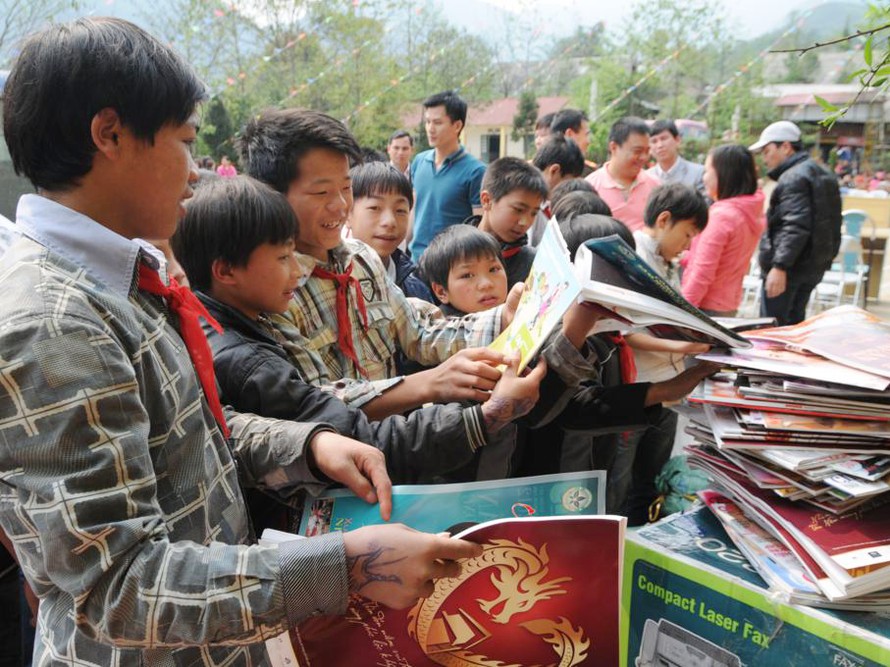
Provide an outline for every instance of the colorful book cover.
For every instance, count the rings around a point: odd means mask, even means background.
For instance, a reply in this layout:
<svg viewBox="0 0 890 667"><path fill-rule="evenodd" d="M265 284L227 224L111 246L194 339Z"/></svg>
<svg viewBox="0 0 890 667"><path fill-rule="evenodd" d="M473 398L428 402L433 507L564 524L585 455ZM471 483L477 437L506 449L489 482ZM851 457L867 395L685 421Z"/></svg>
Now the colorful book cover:
<svg viewBox="0 0 890 667"><path fill-rule="evenodd" d="M512 517L582 515L602 514L605 509L605 471L585 471L581 472L467 483L427 485L401 485L393 487L393 509L391 521L429 532L440 532L466 522L479 522ZM300 535L311 536L338 530L342 531L381 523L378 506L367 503L347 490L332 490L306 502L299 531Z"/></svg>
<svg viewBox="0 0 890 667"><path fill-rule="evenodd" d="M525 288L511 324L491 343L490 348L505 354L520 353L520 372L532 360L549 334L575 300L581 289L570 264L568 250L555 219L551 219L548 223L539 245L529 274L525 282Z"/></svg>
<svg viewBox="0 0 890 667"><path fill-rule="evenodd" d="M687 301L617 235L588 240L578 251L575 262L577 275L581 283L583 298L606 305L640 326L646 326L654 335L669 338L708 342L716 345L734 347L750 347L750 341L721 325Z"/></svg>
<svg viewBox="0 0 890 667"><path fill-rule="evenodd" d="M483 544L483 555L463 562L460 578L437 580L434 594L407 610L394 611L362 598L352 597L346 617L318 617L300 624L295 646L301 667L352 667L356 665L389 665L473 667L519 665L617 665L619 650L619 603L625 520L622 516L564 517L507 519L480 524L458 536Z"/></svg>
<svg viewBox="0 0 890 667"><path fill-rule="evenodd" d="M884 377L890 378L890 326L871 313L852 305L845 305L823 312L795 325L751 331L746 334L751 339L767 340L784 344L788 349L808 351L844 365Z"/></svg>

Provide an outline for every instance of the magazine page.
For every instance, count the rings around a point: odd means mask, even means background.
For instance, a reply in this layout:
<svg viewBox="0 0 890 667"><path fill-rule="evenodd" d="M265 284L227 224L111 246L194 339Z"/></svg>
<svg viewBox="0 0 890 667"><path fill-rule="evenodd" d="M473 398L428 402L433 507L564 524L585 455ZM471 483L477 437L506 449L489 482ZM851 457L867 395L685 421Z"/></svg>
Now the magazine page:
<svg viewBox="0 0 890 667"><path fill-rule="evenodd" d="M541 241L537 247L535 257L523 293L512 322L489 346L493 350L508 354L519 352L520 356L520 372L528 365L547 337L580 293L580 286L570 264L568 251L555 218L550 218Z"/></svg>
<svg viewBox="0 0 890 667"><path fill-rule="evenodd" d="M854 369L818 356L780 349L770 346L764 347L757 346L744 350L735 349L730 351L710 351L697 356L697 358L722 364L730 367L762 370L776 374L874 390L883 391L890 387L890 380L876 374Z"/></svg>
<svg viewBox="0 0 890 667"><path fill-rule="evenodd" d="M434 593L407 610L393 610L353 595L345 617L317 617L300 624L296 648L301 666L350 667L357 665L409 665L416 667L440 665L617 665L619 652L619 604L625 518L612 516L578 517L566 516L499 520L475 526L457 536L480 543L484 550L481 556L463 561L459 578L436 580Z"/></svg>
<svg viewBox="0 0 890 667"><path fill-rule="evenodd" d="M674 289L628 245L616 235L587 241L576 253L576 272L581 282L583 297L588 300L596 301L617 309L620 314L628 316L624 309L656 315L663 324L686 327L709 335L715 344L733 347L747 347L751 344L743 337L719 324L688 302Z"/></svg>
<svg viewBox="0 0 890 667"><path fill-rule="evenodd" d="M535 516L586 515L602 514L605 510L605 471L585 471L581 472L466 483L425 485L398 485L393 488L393 507L391 521L429 532L440 532L465 522L480 522L503 518ZM298 533L307 536L352 529L381 523L378 506L367 503L348 490L332 490L307 500Z"/></svg>
<svg viewBox="0 0 890 667"><path fill-rule="evenodd" d="M796 325L757 330L745 333L749 338L783 343L788 349L807 351L845 365L890 379L890 326L871 313L852 305L844 305L818 314Z"/></svg>

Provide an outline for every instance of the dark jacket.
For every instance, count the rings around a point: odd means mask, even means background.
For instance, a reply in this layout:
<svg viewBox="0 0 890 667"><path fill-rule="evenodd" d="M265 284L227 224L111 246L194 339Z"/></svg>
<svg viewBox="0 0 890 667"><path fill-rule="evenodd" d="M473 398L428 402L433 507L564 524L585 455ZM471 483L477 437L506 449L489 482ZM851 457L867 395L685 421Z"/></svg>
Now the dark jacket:
<svg viewBox="0 0 890 667"><path fill-rule="evenodd" d="M390 261L394 262L396 273L395 283L402 291L406 296L420 299L432 303L436 303L429 288L417 272L417 267L406 253L397 248L390 257Z"/></svg>
<svg viewBox="0 0 890 667"><path fill-rule="evenodd" d="M774 267L785 269L794 281L818 282L831 264L839 249L841 235L842 207L837 178L809 157L806 152L801 151L790 157L768 175L778 183L772 193L767 214L767 228L761 240L759 254L759 263L764 274Z"/></svg>
<svg viewBox="0 0 890 667"><path fill-rule="evenodd" d="M338 398L304 382L274 335L274 330L248 318L232 308L198 291L198 296L223 329L222 335L205 326L214 356L214 365L222 402L241 412L282 419L331 424L340 434L371 444L385 453L388 471L395 484L429 482L472 461L477 447L485 444L481 425L475 430L482 440L470 441L470 426L483 424L479 406L464 408L457 404L435 405L414 411L407 417L396 415L372 423L361 410L348 406Z"/></svg>
<svg viewBox="0 0 890 667"><path fill-rule="evenodd" d="M508 289L517 283L524 283L529 274L537 250L528 245L528 236L524 235L515 242L504 242L497 239L501 250L504 267L506 272ZM475 215L466 219L463 224L470 224L477 227L481 221L481 216Z"/></svg>

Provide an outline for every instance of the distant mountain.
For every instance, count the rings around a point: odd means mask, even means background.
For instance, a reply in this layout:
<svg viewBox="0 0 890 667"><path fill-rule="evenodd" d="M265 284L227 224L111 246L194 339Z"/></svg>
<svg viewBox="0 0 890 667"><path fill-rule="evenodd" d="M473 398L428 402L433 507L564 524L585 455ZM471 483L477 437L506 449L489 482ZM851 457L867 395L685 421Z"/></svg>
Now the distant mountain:
<svg viewBox="0 0 890 667"><path fill-rule="evenodd" d="M793 48L806 46L854 32L858 24L862 23L868 8L867 2L839 1L819 4L810 9L805 8L791 13L779 28L765 33L750 41L747 45L752 51L758 51L769 46L799 20L803 18L803 25L783 39L775 48Z"/></svg>

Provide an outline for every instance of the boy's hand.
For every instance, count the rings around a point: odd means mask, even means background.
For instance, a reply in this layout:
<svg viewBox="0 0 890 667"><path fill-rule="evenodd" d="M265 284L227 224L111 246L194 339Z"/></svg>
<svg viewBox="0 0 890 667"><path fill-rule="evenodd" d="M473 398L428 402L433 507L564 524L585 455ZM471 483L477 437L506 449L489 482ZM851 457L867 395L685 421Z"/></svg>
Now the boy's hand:
<svg viewBox="0 0 890 667"><path fill-rule="evenodd" d="M656 404L679 401L690 393L698 384L703 379L719 371L722 365L712 362L702 361L669 380L652 384L647 392L646 401L646 407Z"/></svg>
<svg viewBox="0 0 890 667"><path fill-rule="evenodd" d="M427 385L427 402L444 403L470 400L482 403L488 399L502 374L497 367L507 362L503 354L486 348L467 348L459 352L435 368L424 372L429 374Z"/></svg>
<svg viewBox="0 0 890 667"><path fill-rule="evenodd" d="M525 283L516 283L510 290L505 301L501 316L501 331L505 330L512 322L524 291Z"/></svg>
<svg viewBox="0 0 890 667"><path fill-rule="evenodd" d="M686 355L702 354L710 350L712 346L706 343L698 343L694 342L660 338L647 333L638 332L626 335L626 339L631 348L637 350L641 350L672 353Z"/></svg>
<svg viewBox="0 0 890 667"><path fill-rule="evenodd" d="M517 373L519 361L518 355L508 361L509 365L501 377L488 401L481 405L486 429L489 434L495 433L512 421L528 413L535 405L539 397L540 383L544 377L547 369L545 360L540 358L535 368L521 377Z"/></svg>
<svg viewBox="0 0 890 667"><path fill-rule="evenodd" d="M392 484L387 472L383 453L374 447L330 431L321 431L313 436L309 444L311 455L317 468L332 480L343 484L368 503L379 502L381 518L386 521L390 519L392 508Z"/></svg>
<svg viewBox="0 0 890 667"><path fill-rule="evenodd" d="M774 298L779 296L785 292L787 288L787 271L773 266L767 274L764 286L765 294L767 298Z"/></svg>
<svg viewBox="0 0 890 667"><path fill-rule="evenodd" d="M591 330L602 317L598 309L585 301L573 303L563 316L562 329L563 335L578 349L582 348Z"/></svg>
<svg viewBox="0 0 890 667"><path fill-rule="evenodd" d="M343 534L347 561L350 591L393 608L400 609L411 607L419 598L429 597L433 592L435 579L459 576L461 569L457 560L481 555L482 547L477 544L448 537L420 532L401 524L363 527Z"/></svg>

